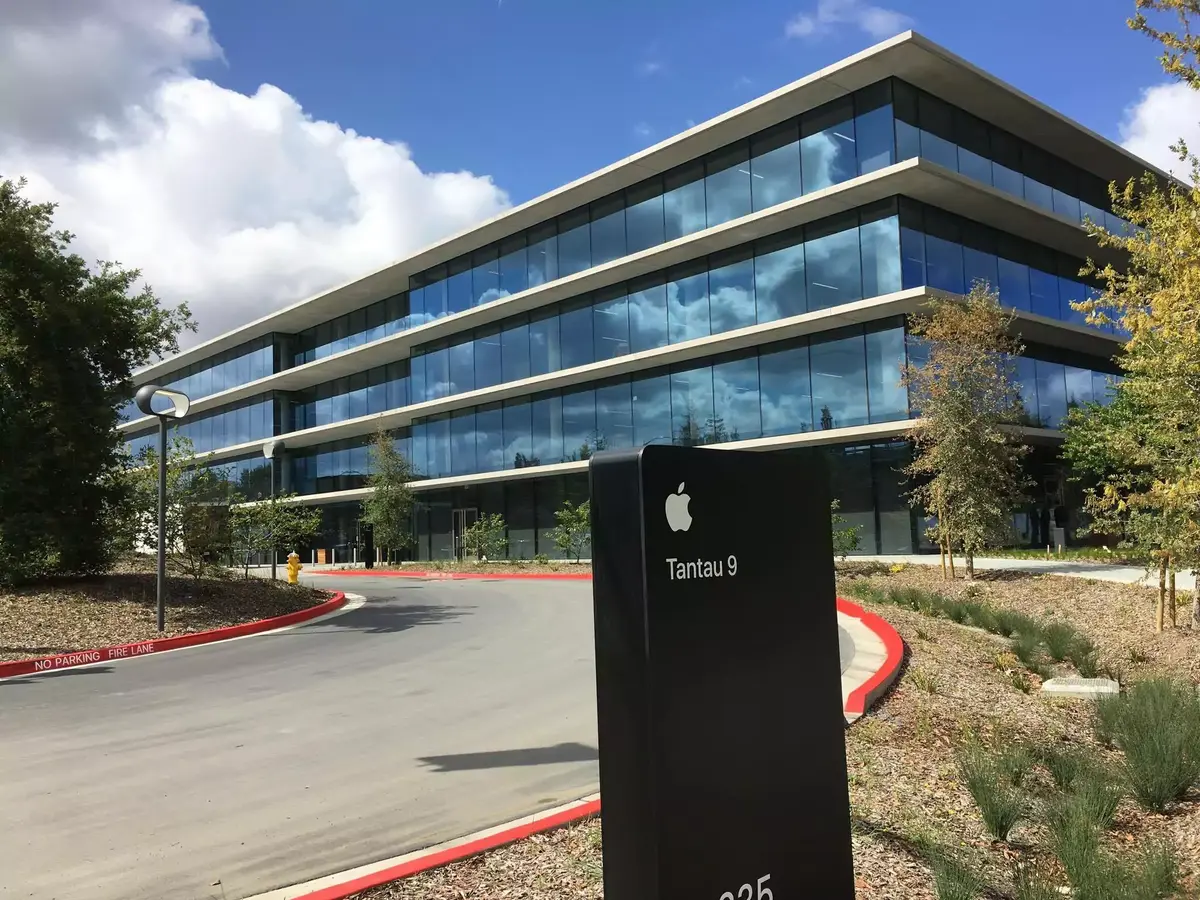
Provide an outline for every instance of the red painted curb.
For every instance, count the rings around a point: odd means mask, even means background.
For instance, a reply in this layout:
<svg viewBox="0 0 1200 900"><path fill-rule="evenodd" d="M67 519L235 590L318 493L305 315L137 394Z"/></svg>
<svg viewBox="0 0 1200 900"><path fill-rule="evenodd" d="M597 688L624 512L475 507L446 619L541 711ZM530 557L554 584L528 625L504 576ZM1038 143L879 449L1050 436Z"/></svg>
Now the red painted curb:
<svg viewBox="0 0 1200 900"><path fill-rule="evenodd" d="M477 579L510 580L591 580L592 574L585 573L485 573L402 570L348 569L346 570L326 570L308 573L322 576L405 577L453 580Z"/></svg>
<svg viewBox="0 0 1200 900"><path fill-rule="evenodd" d="M891 684L904 658L904 644L900 636L888 622L878 615L871 613L854 603L838 598L838 609L846 615L858 619L881 639L885 647L886 657L884 664L872 677L850 693L845 704L846 713L862 715L865 711Z"/></svg>
<svg viewBox="0 0 1200 900"><path fill-rule="evenodd" d="M267 619L164 639L138 642L34 659L5 662L0 662L0 678L60 670L84 665L136 657L186 647L221 641L271 630L303 622L336 610L346 603L345 593L336 592L329 600L310 608Z"/></svg>
<svg viewBox="0 0 1200 900"><path fill-rule="evenodd" d="M514 827L462 845L430 854L359 878L342 884L321 889L315 892L298 896L294 900L342 900L356 893L474 856L529 837L536 834L544 833L598 814L600 810L600 800L595 800L535 822Z"/></svg>

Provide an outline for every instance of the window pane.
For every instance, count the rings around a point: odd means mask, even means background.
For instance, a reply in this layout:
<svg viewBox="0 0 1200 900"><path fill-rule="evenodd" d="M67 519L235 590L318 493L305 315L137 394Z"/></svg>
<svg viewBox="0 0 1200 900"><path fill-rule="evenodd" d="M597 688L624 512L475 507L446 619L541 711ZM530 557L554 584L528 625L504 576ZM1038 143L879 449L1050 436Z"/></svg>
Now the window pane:
<svg viewBox="0 0 1200 900"><path fill-rule="evenodd" d="M749 214L751 210L751 195L748 140L712 154L706 162L706 181L705 186L707 227L713 227Z"/></svg>
<svg viewBox="0 0 1200 900"><path fill-rule="evenodd" d="M532 453L535 465L546 465L560 462L563 458L562 409L561 396L549 395L536 398L532 404Z"/></svg>
<svg viewBox="0 0 1200 900"><path fill-rule="evenodd" d="M927 275L925 255L925 237L924 233L913 228L902 226L900 235L901 245L902 284L905 289L923 286L927 284Z"/></svg>
<svg viewBox="0 0 1200 900"><path fill-rule="evenodd" d="M978 282L985 283L993 293L998 292L1000 283L999 279L997 258L994 254L988 253L969 247L963 247L964 277L965 285L968 291Z"/></svg>
<svg viewBox="0 0 1200 900"><path fill-rule="evenodd" d="M566 369L594 362L594 353L592 319L593 317L590 300L585 299L564 307L559 317L561 336L561 368Z"/></svg>
<svg viewBox="0 0 1200 900"><path fill-rule="evenodd" d="M597 429L596 449L617 449L633 446L633 432L631 398L631 385L627 379L616 383L597 387L595 393Z"/></svg>
<svg viewBox="0 0 1200 900"><path fill-rule="evenodd" d="M1057 319L1061 317L1058 289L1058 277L1036 268L1030 267L1029 272L1030 294L1030 308L1032 312L1048 317Z"/></svg>
<svg viewBox="0 0 1200 900"><path fill-rule="evenodd" d="M759 354L759 361L762 426L762 436L769 436L800 433L812 430L813 414L809 367L809 351L807 346L801 345Z"/></svg>
<svg viewBox="0 0 1200 900"><path fill-rule="evenodd" d="M627 299L623 292L618 296L603 300L598 298L593 307L594 353L596 362L629 354L629 317Z"/></svg>
<svg viewBox="0 0 1200 900"><path fill-rule="evenodd" d="M926 236L925 245L928 285L952 293L965 293L963 255L961 243L962 233L956 218L934 209L927 209L924 216Z"/></svg>
<svg viewBox="0 0 1200 900"><path fill-rule="evenodd" d="M426 422L426 461L428 468L427 474L429 478L445 477L452 474L451 465L451 447L450 418L444 415L432 417Z"/></svg>
<svg viewBox="0 0 1200 900"><path fill-rule="evenodd" d="M594 203L591 210L591 265L596 266L626 255L625 211L623 197L618 196Z"/></svg>
<svg viewBox="0 0 1200 900"><path fill-rule="evenodd" d="M635 380L632 385L632 400L634 435L635 446L641 446L653 443L672 443L672 430L669 376L664 374Z"/></svg>
<svg viewBox="0 0 1200 900"><path fill-rule="evenodd" d="M743 252L733 256L729 256L712 261L709 277L709 300L712 330L714 334L755 324L756 319L754 285L754 259Z"/></svg>
<svg viewBox="0 0 1200 900"><path fill-rule="evenodd" d="M506 462L502 410L499 404L493 404L478 408L475 417L477 460L477 471L483 472L500 471L506 467Z"/></svg>
<svg viewBox="0 0 1200 900"><path fill-rule="evenodd" d="M901 276L899 219L896 214L863 222L860 228L863 288L863 297L875 297L901 290L902 285Z"/></svg>
<svg viewBox="0 0 1200 900"><path fill-rule="evenodd" d="M452 474L457 475L471 474L477 471L477 465L475 439L475 415L473 410L453 413L450 421L451 429L451 466Z"/></svg>
<svg viewBox="0 0 1200 900"><path fill-rule="evenodd" d="M522 468L533 464L531 404L527 401L507 402L503 409L503 425L505 450L504 461L504 468Z"/></svg>
<svg viewBox="0 0 1200 900"><path fill-rule="evenodd" d="M839 339L814 342L810 345L810 359L812 378L813 407L819 429L841 428L867 424L868 418L864 336L858 334Z"/></svg>
<svg viewBox="0 0 1200 900"><path fill-rule="evenodd" d="M1027 266L1003 257L998 257L998 270L1000 286L1000 299L1003 305L1027 312L1030 308L1029 271Z"/></svg>
<svg viewBox="0 0 1200 900"><path fill-rule="evenodd" d="M439 399L447 396L450 388L449 365L449 354L446 347L428 351L425 357L426 361L426 381L427 399Z"/></svg>
<svg viewBox="0 0 1200 900"><path fill-rule="evenodd" d="M745 440L761 437L762 429L759 389L758 357L752 356L747 358L718 363L712 366L714 397L713 441L718 442Z"/></svg>
<svg viewBox="0 0 1200 900"><path fill-rule="evenodd" d="M968 177L988 185L992 184L992 164L990 158L989 130L986 124L974 116L957 109L954 112L955 124L955 132L958 145L958 170Z"/></svg>
<svg viewBox="0 0 1200 900"><path fill-rule="evenodd" d="M1042 427L1054 429L1059 428L1066 413L1066 391L1064 367L1060 364L1037 360L1036 364L1039 419Z"/></svg>
<svg viewBox="0 0 1200 900"><path fill-rule="evenodd" d="M496 330L490 330L486 332L477 332L475 338L475 386L477 390L501 383L503 375L500 333Z"/></svg>
<svg viewBox="0 0 1200 900"><path fill-rule="evenodd" d="M562 395L562 407L564 460L582 460L590 458L595 449L596 424L594 392L590 389L583 389Z"/></svg>
<svg viewBox="0 0 1200 900"><path fill-rule="evenodd" d="M953 141L953 117L950 105L922 91L918 95L918 113L921 129L921 156L937 164L952 170L957 170L957 148Z"/></svg>
<svg viewBox="0 0 1200 900"><path fill-rule="evenodd" d="M1064 366L1064 373L1066 388L1066 400L1068 409L1077 408L1093 401L1092 378L1092 374L1090 370L1069 366Z"/></svg>
<svg viewBox="0 0 1200 900"><path fill-rule="evenodd" d="M506 328L501 334L502 370L502 381L506 383L530 377L530 342L529 325L523 320Z"/></svg>
<svg viewBox="0 0 1200 900"><path fill-rule="evenodd" d="M557 313L533 319L529 328L530 376L543 375L561 368L560 325Z"/></svg>
<svg viewBox="0 0 1200 900"><path fill-rule="evenodd" d="M667 242L706 228L705 191L703 163L698 160L664 176L664 199L665 235Z"/></svg>
<svg viewBox="0 0 1200 900"><path fill-rule="evenodd" d="M1053 210L1053 194L1050 184L1052 173L1052 163L1050 157L1039 149L1025 144L1022 148L1022 169L1024 176L1024 193L1025 199L1047 210Z"/></svg>
<svg viewBox="0 0 1200 900"><path fill-rule="evenodd" d="M708 296L708 269L698 272L688 269L681 271L667 283L669 338L670 344L710 335L710 318Z"/></svg>
<svg viewBox="0 0 1200 900"><path fill-rule="evenodd" d="M625 221L627 249L630 254L659 245L664 241L664 210L661 179L655 179L627 190L626 195Z"/></svg>
<svg viewBox="0 0 1200 900"><path fill-rule="evenodd" d="M1021 173L1021 143L1011 135L999 129L991 128L990 133L991 156L993 160L992 171L992 182L994 186L1016 197L1024 197L1024 179Z"/></svg>
<svg viewBox="0 0 1200 900"><path fill-rule="evenodd" d="M883 331L869 332L866 336L866 349L868 396L871 423L899 420L908 417L907 392L900 382L905 362L905 344L903 328L894 328Z"/></svg>
<svg viewBox="0 0 1200 900"><path fill-rule="evenodd" d="M447 282L447 308L449 314L459 313L471 308L473 299L472 274L469 258L465 257L450 263L450 276Z"/></svg>
<svg viewBox="0 0 1200 900"><path fill-rule="evenodd" d="M628 297L628 309L631 353L666 346L668 342L667 290L665 284L638 284L634 283Z"/></svg>
<svg viewBox="0 0 1200 900"><path fill-rule="evenodd" d="M763 133L751 139L751 158L750 162L752 203L753 209L757 211L801 196L801 184L798 121L793 121Z"/></svg>
<svg viewBox="0 0 1200 900"><path fill-rule="evenodd" d="M856 115L855 122L855 135L859 174L865 174L892 165L895 161L893 114L891 102L891 81L883 81L857 92L854 99Z"/></svg>
<svg viewBox="0 0 1200 900"><path fill-rule="evenodd" d="M509 295L520 293L529 287L528 263L527 250L525 244L525 235L522 234L502 242L500 248L501 256L499 261L500 279L500 289L502 294Z"/></svg>
<svg viewBox="0 0 1200 900"><path fill-rule="evenodd" d="M555 280L559 277L558 268L557 241L555 224L553 222L530 230L527 254L528 272L528 287L534 287Z"/></svg>
<svg viewBox="0 0 1200 900"><path fill-rule="evenodd" d="M763 323L801 314L807 311L805 277L805 248L798 235L794 233L787 238L791 244L775 249L761 250L774 245L765 245L757 252L754 260L756 309L757 321Z"/></svg>
<svg viewBox="0 0 1200 900"><path fill-rule="evenodd" d="M827 308L862 299L862 284L859 231L855 217L839 217L835 220L828 220L826 224L805 232L812 235L805 244L808 307L810 311Z"/></svg>
<svg viewBox="0 0 1200 900"><path fill-rule="evenodd" d="M475 390L475 346L473 341L468 340L449 347L449 362L450 382L449 393L454 394Z"/></svg>
<svg viewBox="0 0 1200 900"><path fill-rule="evenodd" d="M801 121L801 151L803 192L807 194L842 182L858 175L854 144L853 104L850 97L844 97L804 115Z"/></svg>
<svg viewBox="0 0 1200 900"><path fill-rule="evenodd" d="M913 87L896 79L892 79L894 113L895 114L896 148L896 159L900 161L914 158L920 156L920 134L918 126L917 93Z"/></svg>
<svg viewBox="0 0 1200 900"><path fill-rule="evenodd" d="M697 446L712 442L712 431L714 415L714 406L712 372L710 367L703 366L694 369L671 373L672 413L672 427L674 443L685 446Z"/></svg>
<svg viewBox="0 0 1200 900"><path fill-rule="evenodd" d="M591 267L590 226L587 209L583 209L563 216L559 220L558 249L558 268L560 277L565 277L587 269Z"/></svg>

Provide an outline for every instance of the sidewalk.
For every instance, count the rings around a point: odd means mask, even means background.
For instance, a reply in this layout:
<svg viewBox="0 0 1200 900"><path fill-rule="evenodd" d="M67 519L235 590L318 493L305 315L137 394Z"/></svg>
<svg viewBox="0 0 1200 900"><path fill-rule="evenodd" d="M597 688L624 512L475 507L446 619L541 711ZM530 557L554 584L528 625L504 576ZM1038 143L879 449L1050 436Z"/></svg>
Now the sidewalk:
<svg viewBox="0 0 1200 900"><path fill-rule="evenodd" d="M1052 574L1128 584L1140 584L1144 586L1158 588L1158 574L1140 567L1079 560L984 558L976 558L975 569L993 570L1000 569ZM902 563L906 564L940 566L940 556L932 554L915 554L911 555L873 555L848 557L846 561L879 562L890 564ZM1195 589L1195 576L1189 572L1179 572L1176 576L1177 589L1191 591ZM955 556L955 567L965 566L965 561Z"/></svg>

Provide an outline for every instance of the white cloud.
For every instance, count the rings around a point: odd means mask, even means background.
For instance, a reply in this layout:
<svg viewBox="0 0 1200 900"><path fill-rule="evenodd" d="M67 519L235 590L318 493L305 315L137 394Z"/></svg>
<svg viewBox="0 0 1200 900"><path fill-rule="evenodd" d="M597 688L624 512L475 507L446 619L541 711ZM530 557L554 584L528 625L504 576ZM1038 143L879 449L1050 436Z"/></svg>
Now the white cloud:
<svg viewBox="0 0 1200 900"><path fill-rule="evenodd" d="M897 11L855 0L818 0L816 8L810 12L798 14L785 24L785 36L789 38L811 38L828 34L841 24L857 28L873 38L880 39L892 36L912 26L914 20L907 15Z"/></svg>
<svg viewBox="0 0 1200 900"><path fill-rule="evenodd" d="M1144 90L1138 102L1126 110L1119 130L1122 146L1158 167L1186 180L1190 174L1189 168L1168 148L1182 137L1192 153L1200 153L1200 93L1179 82L1159 84Z"/></svg>
<svg viewBox="0 0 1200 900"><path fill-rule="evenodd" d="M653 130L651 126L644 122L640 122L635 125L633 129L635 136L642 139L646 139L652 136Z"/></svg>
<svg viewBox="0 0 1200 900"><path fill-rule="evenodd" d="M650 76L658 73L662 71L665 65L662 62L655 60L648 60L639 64L638 69L639 74L646 76Z"/></svg>
<svg viewBox="0 0 1200 900"><path fill-rule="evenodd" d="M221 55L200 9L178 0L41 0L33 4L0 4L0 175L29 177L31 197L60 202L56 223L78 234L75 249L88 259L114 259L139 268L165 302L188 301L200 323L201 340L340 282L364 275L440 237L501 211L510 201L489 177L463 172L423 172L405 144L385 142L306 115L298 101L270 84L247 96L191 75L189 65Z"/></svg>

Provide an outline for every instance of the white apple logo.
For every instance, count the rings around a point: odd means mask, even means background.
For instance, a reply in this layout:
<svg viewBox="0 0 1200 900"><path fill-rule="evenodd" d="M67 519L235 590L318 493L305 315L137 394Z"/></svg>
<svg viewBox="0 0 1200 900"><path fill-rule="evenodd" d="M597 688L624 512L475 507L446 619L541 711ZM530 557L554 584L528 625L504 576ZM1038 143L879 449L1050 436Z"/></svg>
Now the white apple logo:
<svg viewBox="0 0 1200 900"><path fill-rule="evenodd" d="M692 517L688 509L690 501L690 496L684 492L685 484L681 482L677 493L668 495L665 504L665 512L668 523L672 531L688 531L692 523Z"/></svg>

